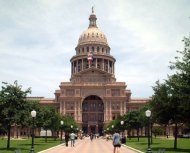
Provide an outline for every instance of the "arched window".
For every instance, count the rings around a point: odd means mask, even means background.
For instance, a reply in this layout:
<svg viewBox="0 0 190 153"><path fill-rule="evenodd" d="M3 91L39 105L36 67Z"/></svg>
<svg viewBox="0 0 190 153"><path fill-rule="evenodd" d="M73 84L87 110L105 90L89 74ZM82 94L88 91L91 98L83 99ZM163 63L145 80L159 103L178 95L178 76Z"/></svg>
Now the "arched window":
<svg viewBox="0 0 190 153"><path fill-rule="evenodd" d="M98 45L97 50L98 54L100 49Z"/></svg>

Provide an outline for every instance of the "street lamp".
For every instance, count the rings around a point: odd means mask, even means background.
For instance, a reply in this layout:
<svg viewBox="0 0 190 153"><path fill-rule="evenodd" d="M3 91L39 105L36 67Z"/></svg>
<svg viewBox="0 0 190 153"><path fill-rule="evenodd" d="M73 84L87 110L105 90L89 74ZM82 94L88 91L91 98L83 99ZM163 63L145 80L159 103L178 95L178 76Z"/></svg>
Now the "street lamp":
<svg viewBox="0 0 190 153"><path fill-rule="evenodd" d="M35 153L34 146L34 119L36 116L36 111L34 109L32 112L31 110L32 121L33 125L32 130L32 144L30 153Z"/></svg>
<svg viewBox="0 0 190 153"><path fill-rule="evenodd" d="M73 132L73 125L71 125L71 132Z"/></svg>
<svg viewBox="0 0 190 153"><path fill-rule="evenodd" d="M148 119L148 146L147 153L152 153L152 151L150 147L150 121L151 111L149 110L148 109L145 113L145 114Z"/></svg>
<svg viewBox="0 0 190 153"><path fill-rule="evenodd" d="M109 133L109 128L107 128L107 133Z"/></svg>
<svg viewBox="0 0 190 153"><path fill-rule="evenodd" d="M121 119L120 123L122 127L121 126L122 131L121 129L122 133L124 130L123 129L124 121L122 120Z"/></svg>
<svg viewBox="0 0 190 153"><path fill-rule="evenodd" d="M124 121L121 121L120 124L123 125L124 123Z"/></svg>
<svg viewBox="0 0 190 153"><path fill-rule="evenodd" d="M64 123L65 122L61 120L60 122L61 126L61 142L62 140L62 128L64 127L62 127Z"/></svg>

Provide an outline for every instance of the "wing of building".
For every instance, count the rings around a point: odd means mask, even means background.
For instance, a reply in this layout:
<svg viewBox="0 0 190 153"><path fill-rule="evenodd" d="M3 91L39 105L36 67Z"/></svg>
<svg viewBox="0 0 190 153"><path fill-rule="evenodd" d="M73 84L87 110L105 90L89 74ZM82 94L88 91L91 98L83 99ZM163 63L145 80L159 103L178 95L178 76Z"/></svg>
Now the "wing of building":
<svg viewBox="0 0 190 153"><path fill-rule="evenodd" d="M93 10L89 17L89 26L79 37L78 43L75 49L75 53L71 59L71 77L69 82L60 82L59 89L55 91L55 99L47 99L43 97L40 98L40 103L46 105L50 105L55 106L62 115L69 115L73 117L76 121L81 129L86 133L102 133L103 128L104 124L105 124L116 118L120 115L122 115L132 110L136 110L143 106L150 99L132 99L130 89L127 89L127 84L124 82L117 82L115 76L115 64L116 60L111 54L111 49L108 43L106 36L98 27L96 23L97 18Z"/></svg>

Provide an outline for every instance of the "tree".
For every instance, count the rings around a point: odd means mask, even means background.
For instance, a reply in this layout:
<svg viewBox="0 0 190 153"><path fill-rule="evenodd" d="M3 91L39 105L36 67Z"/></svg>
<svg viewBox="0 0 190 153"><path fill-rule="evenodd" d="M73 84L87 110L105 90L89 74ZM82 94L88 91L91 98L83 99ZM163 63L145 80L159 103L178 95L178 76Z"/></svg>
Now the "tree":
<svg viewBox="0 0 190 153"><path fill-rule="evenodd" d="M61 121L62 119L64 123L63 126L64 131L69 133L74 132L78 132L77 128L78 128L76 121L72 118L74 117L69 116L65 115L67 116L62 116ZM71 127L72 124L72 129Z"/></svg>
<svg viewBox="0 0 190 153"><path fill-rule="evenodd" d="M168 78L165 82L161 84L160 84L158 80L155 87L153 87L154 93L153 97L150 103L152 110L153 111L156 118L157 123L162 124L166 124L170 123L175 125L174 136L174 149L178 148L177 147L177 137L179 126L180 126L184 123L189 123L190 121L189 117L190 115L190 38L185 37L183 41L184 41L184 50L182 51L176 51L181 55L176 57L175 58L176 62L171 62L170 69L175 71L174 75L168 76Z"/></svg>
<svg viewBox="0 0 190 153"><path fill-rule="evenodd" d="M163 133L163 129L159 127L153 127L152 130L153 135L154 133L155 139L157 135L161 135Z"/></svg>
<svg viewBox="0 0 190 153"><path fill-rule="evenodd" d="M54 123L52 123L52 118L54 118L55 112L55 108L54 108L50 106L40 106L40 108L37 114L36 121L37 127L44 127L42 128L46 131L45 142L47 142L47 130L50 130Z"/></svg>
<svg viewBox="0 0 190 153"><path fill-rule="evenodd" d="M0 121L3 127L5 127L7 130L8 136L7 145L7 149L11 148L10 147L10 136L11 126L15 124L20 123L19 117L24 110L25 110L26 98L27 94L31 92L31 89L29 88L23 91L21 85L18 85L17 81L15 81L14 84L10 84L3 82L3 85L0 92L0 109L1 107L0 116Z"/></svg>
<svg viewBox="0 0 190 153"><path fill-rule="evenodd" d="M177 51L180 55L176 57L174 62L169 62L171 63L170 68L171 70L175 70L176 71L175 78L175 82L173 82L173 89L176 87L178 90L179 97L181 102L181 106L182 104L184 108L184 117L186 120L186 122L190 123L190 117L189 119L190 113L190 38L184 37L184 39L182 40L184 43L184 50L182 51Z"/></svg>
<svg viewBox="0 0 190 153"><path fill-rule="evenodd" d="M143 124L141 121L142 121L142 117L140 111L132 111L128 113L126 117L126 123L128 126L129 131L132 129L136 129L137 133L138 140L139 142L139 129L142 128Z"/></svg>

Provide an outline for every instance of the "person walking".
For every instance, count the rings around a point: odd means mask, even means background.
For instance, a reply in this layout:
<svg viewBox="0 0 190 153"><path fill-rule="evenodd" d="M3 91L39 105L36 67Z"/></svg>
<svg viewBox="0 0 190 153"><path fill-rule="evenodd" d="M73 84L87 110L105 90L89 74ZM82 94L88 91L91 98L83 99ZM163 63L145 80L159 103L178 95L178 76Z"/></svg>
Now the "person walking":
<svg viewBox="0 0 190 153"><path fill-rule="evenodd" d="M68 147L69 135L69 133L67 131L65 134L65 141L66 147Z"/></svg>
<svg viewBox="0 0 190 153"><path fill-rule="evenodd" d="M120 146L121 148L121 142L120 141L121 137L119 133L117 132L116 131L113 135L113 147L114 145L113 153L116 153L116 149L117 151L117 153L120 151L119 150Z"/></svg>
<svg viewBox="0 0 190 153"><path fill-rule="evenodd" d="M70 134L71 146L72 147L74 147L75 142L75 138L76 136L73 132Z"/></svg>
<svg viewBox="0 0 190 153"><path fill-rule="evenodd" d="M92 132L90 135L91 142L92 141L94 136Z"/></svg>

